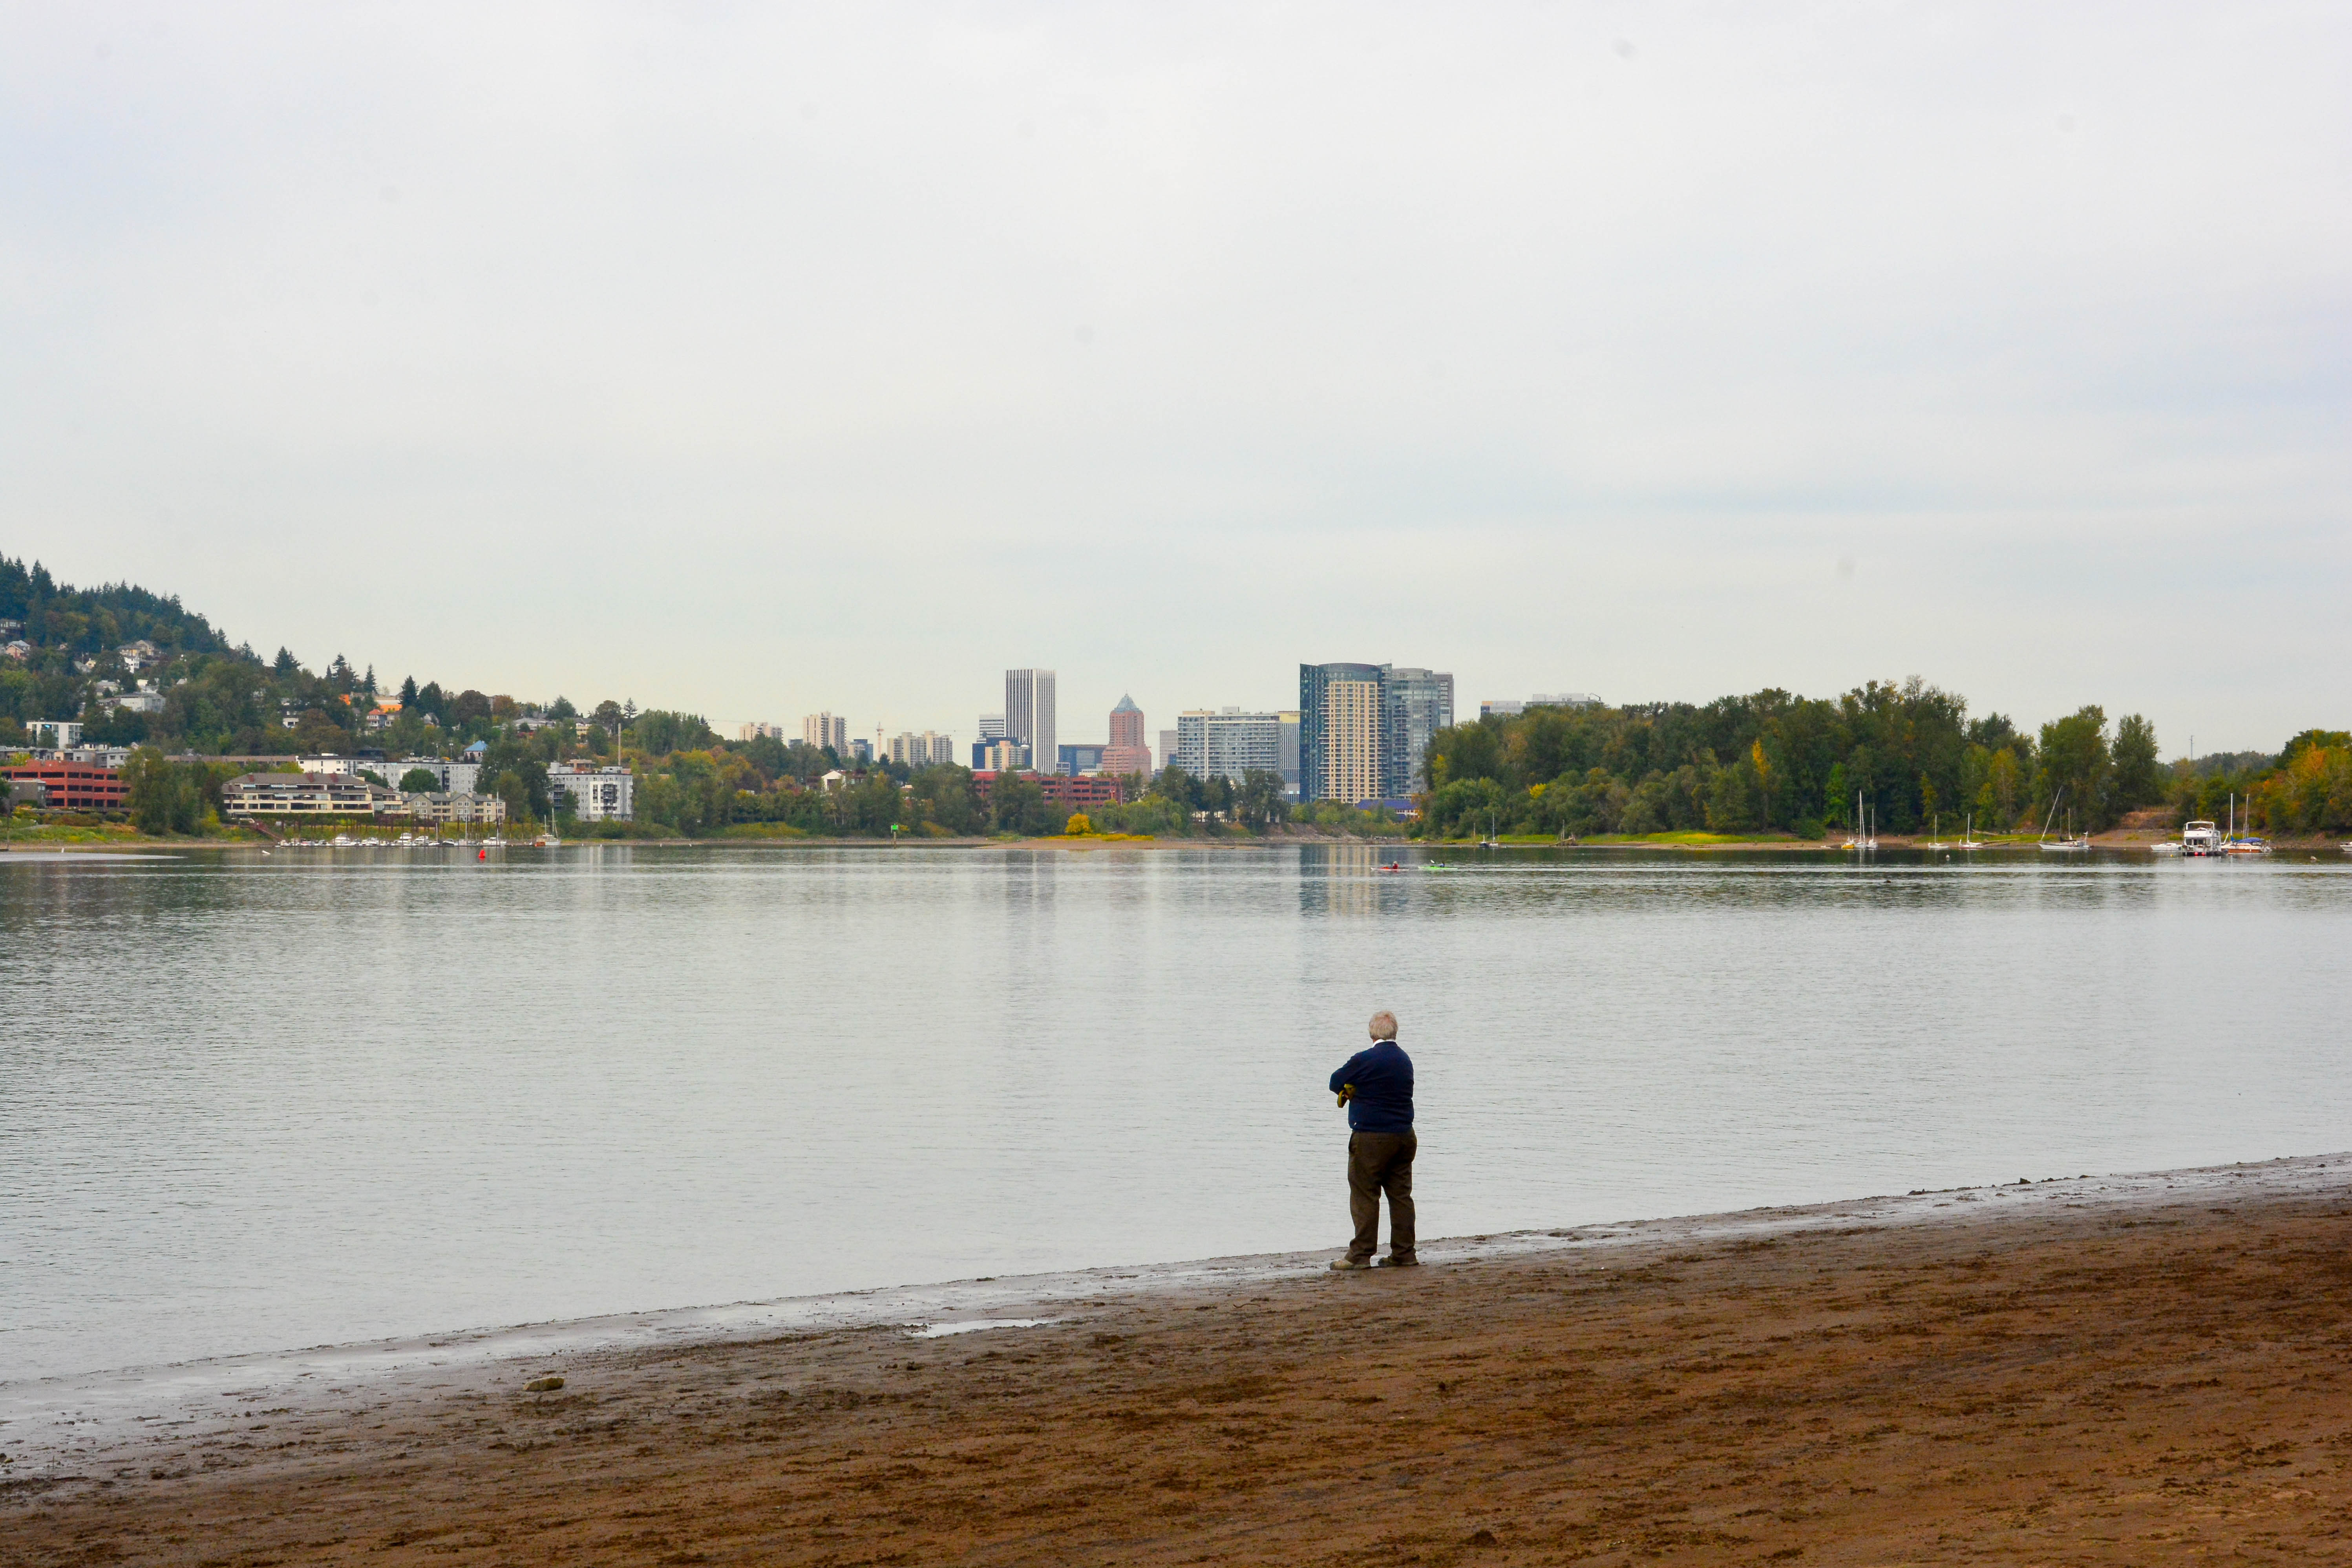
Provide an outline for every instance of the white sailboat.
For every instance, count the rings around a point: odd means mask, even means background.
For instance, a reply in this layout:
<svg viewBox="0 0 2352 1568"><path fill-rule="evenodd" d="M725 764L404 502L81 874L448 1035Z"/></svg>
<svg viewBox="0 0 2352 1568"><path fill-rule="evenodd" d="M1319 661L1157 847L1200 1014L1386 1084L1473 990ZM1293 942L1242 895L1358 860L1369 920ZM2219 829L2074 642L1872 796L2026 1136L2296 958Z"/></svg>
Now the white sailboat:
<svg viewBox="0 0 2352 1568"><path fill-rule="evenodd" d="M2053 841L2047 837L2050 826L2057 812L2059 803L2063 798L2065 790L2063 784L2053 797L2050 812L2046 816L2042 837L2038 841L2038 847L2046 852L2067 853L2088 851L2089 846L2087 834L2078 837L2073 835L2070 810L2067 837Z"/></svg>
<svg viewBox="0 0 2352 1568"><path fill-rule="evenodd" d="M1973 820L1972 814L1967 817L1963 838L1953 847L1963 851L1971 851L1984 847L1984 844L1973 838Z"/></svg>
<svg viewBox="0 0 2352 1568"><path fill-rule="evenodd" d="M1856 796L1856 809L1854 818L1855 831L1843 847L1848 849L1867 851L1877 848L1876 841L1871 830L1871 812L1859 790Z"/></svg>

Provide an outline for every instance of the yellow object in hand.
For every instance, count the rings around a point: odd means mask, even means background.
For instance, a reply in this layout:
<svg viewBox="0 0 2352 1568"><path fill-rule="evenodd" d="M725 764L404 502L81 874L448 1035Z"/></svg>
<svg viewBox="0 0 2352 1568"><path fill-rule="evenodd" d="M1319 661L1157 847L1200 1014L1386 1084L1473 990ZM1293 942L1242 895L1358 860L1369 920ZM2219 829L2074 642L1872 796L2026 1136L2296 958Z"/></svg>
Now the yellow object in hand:
<svg viewBox="0 0 2352 1568"><path fill-rule="evenodd" d="M1353 1098L1355 1091L1352 1084L1346 1084L1338 1091L1336 1104L1342 1108Z"/></svg>

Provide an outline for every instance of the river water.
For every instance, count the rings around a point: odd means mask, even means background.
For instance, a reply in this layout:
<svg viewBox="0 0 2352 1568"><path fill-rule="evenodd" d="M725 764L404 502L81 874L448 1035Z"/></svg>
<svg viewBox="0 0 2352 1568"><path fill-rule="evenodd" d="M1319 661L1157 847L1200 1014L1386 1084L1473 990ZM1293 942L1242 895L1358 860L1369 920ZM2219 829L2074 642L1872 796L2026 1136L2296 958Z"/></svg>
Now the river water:
<svg viewBox="0 0 2352 1568"><path fill-rule="evenodd" d="M1419 1070L1421 1226L1434 1237L2002 1181L2256 1159L2352 1147L2345 1017L2352 872L2338 863L1907 858L1452 852L1385 872L1369 849L656 849L600 845L476 859L386 850L195 853L166 859L0 856L0 1381L364 1338L928 1280L1342 1244L1344 1123L1324 1085L1379 1006L1395 1010Z"/></svg>

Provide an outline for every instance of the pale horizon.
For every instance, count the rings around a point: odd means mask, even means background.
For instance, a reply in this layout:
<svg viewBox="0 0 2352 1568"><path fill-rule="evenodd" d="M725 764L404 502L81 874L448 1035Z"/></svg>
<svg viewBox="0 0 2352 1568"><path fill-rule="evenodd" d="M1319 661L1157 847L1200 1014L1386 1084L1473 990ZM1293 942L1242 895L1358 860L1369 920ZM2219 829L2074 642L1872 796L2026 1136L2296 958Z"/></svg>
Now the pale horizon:
<svg viewBox="0 0 2352 1568"><path fill-rule="evenodd" d="M1615 704L1784 689L1816 698L1913 674L2029 728L2092 702L2153 719L2165 752L2273 750L2304 727L2346 728L2347 627L2352 131L2340 110L2352 18L2331 7L1784 8L1755 16L1646 6L1204 7L1173 13L913 5L800 14L604 5L375 10L0 6L0 547L79 585L124 579L180 598L236 640L459 688L698 711L720 731L830 710L859 733L945 731L965 748L1014 666L1057 669L1060 737L1092 743L1129 692L1153 743L1185 708L1295 707L1300 662L1385 661L1453 672L1458 719L1489 698L1587 689Z"/></svg>

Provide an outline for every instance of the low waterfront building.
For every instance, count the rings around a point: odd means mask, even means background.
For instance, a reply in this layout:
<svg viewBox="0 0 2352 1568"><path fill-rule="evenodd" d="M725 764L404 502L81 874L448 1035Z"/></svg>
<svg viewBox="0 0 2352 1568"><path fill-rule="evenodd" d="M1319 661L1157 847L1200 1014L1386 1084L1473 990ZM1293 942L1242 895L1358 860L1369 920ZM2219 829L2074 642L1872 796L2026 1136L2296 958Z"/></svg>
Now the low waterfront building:
<svg viewBox="0 0 2352 1568"><path fill-rule="evenodd" d="M633 820L634 775L629 768L618 766L593 766L558 763L548 769L548 789L556 811L568 810L582 821Z"/></svg>
<svg viewBox="0 0 2352 1568"><path fill-rule="evenodd" d="M29 782L40 785L45 797L43 804L50 809L99 813L119 813L126 809L127 787L117 769L84 761L58 759L31 761L0 770L11 782Z"/></svg>
<svg viewBox="0 0 2352 1568"><path fill-rule="evenodd" d="M246 773L222 785L223 816L233 819L260 816L365 816L406 815L409 803L398 791L382 786L346 773Z"/></svg>
<svg viewBox="0 0 2352 1568"><path fill-rule="evenodd" d="M1038 784L1045 799L1076 808L1123 802L1124 793L1120 779L1104 775L1079 777L1058 773L1043 775L1024 769L1011 775L1024 782ZM973 775L975 784L985 796L1003 773L991 771L976 771Z"/></svg>
<svg viewBox="0 0 2352 1568"><path fill-rule="evenodd" d="M412 821L422 826L438 826L457 824L503 824L507 818L507 802L496 795L483 795L467 792L413 792L404 795Z"/></svg>

